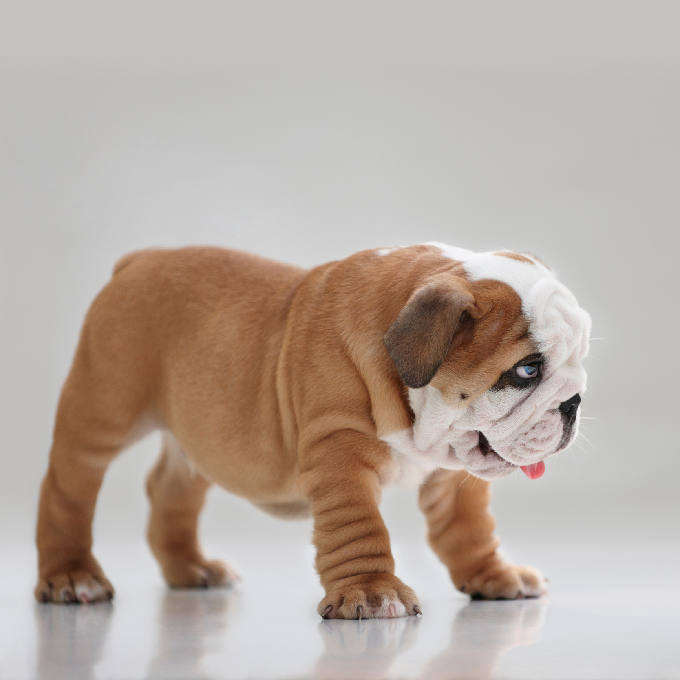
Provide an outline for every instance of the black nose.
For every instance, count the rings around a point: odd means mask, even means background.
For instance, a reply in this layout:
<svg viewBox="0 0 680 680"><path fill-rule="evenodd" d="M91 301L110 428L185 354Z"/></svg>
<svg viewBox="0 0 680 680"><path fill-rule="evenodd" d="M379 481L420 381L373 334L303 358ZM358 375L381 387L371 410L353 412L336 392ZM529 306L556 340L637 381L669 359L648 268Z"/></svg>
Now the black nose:
<svg viewBox="0 0 680 680"><path fill-rule="evenodd" d="M574 417L581 401L581 397L578 393L571 398L564 402L560 404L559 409L566 419L570 419Z"/></svg>

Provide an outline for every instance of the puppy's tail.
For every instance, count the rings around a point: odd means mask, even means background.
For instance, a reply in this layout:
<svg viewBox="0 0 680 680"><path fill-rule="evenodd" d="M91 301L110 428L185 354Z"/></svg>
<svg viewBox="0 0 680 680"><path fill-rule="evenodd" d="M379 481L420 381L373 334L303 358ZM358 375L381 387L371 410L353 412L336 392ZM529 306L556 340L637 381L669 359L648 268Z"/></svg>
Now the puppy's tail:
<svg viewBox="0 0 680 680"><path fill-rule="evenodd" d="M128 266L130 264L141 257L152 253L159 252L162 248L149 248L141 250L134 251L125 255L118 260L114 266L112 276L115 276Z"/></svg>

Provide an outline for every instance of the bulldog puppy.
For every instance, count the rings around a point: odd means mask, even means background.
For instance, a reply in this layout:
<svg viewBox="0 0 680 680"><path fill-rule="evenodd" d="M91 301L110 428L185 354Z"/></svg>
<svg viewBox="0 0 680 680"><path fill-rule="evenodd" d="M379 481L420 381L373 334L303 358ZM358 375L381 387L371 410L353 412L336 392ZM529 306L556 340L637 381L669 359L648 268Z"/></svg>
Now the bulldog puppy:
<svg viewBox="0 0 680 680"><path fill-rule="evenodd" d="M587 381L581 362L588 350L590 319L550 270L531 256L503 252L479 254L437 243L409 247L366 251L308 271L240 252L213 248L144 251L125 256L87 314L74 361L59 402L49 465L42 487L37 528L39 579L35 594L39 602L90 602L110 600L114 591L92 553L91 527L96 499L107 466L122 449L151 430L163 430L163 450L146 483L151 506L148 539L168 584L177 588L227 585L236 577L227 565L204 557L197 536L198 517L208 488L213 482L280 517L313 517L316 566L326 594L317 611L325 618L397 617L421 614L417 596L395 576L388 533L378 510L382 487L398 481L420 484L420 504L428 519L430 545L448 568L456 588L474 597L509 599L542 595L546 584L532 568L510 565L499 556L489 508L489 481L520 470L532 480L542 475L548 457L566 448L577 435L579 403Z"/></svg>

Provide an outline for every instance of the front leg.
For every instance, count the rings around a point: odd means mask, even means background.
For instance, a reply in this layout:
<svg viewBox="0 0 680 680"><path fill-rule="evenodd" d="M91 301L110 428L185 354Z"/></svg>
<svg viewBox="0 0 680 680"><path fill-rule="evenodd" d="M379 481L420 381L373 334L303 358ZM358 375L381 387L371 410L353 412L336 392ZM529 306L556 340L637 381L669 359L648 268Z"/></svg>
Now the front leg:
<svg viewBox="0 0 680 680"><path fill-rule="evenodd" d="M314 521L314 543L317 551L316 567L326 593L317 610L323 618L355 619L370 618L391 618L420 614L420 605L415 593L394 575L394 560L391 553L388 533L378 509L380 494L379 474L375 465L382 457L382 442L351 430L342 430L325 438L314 447L311 458L318 463L305 473Z"/></svg>
<svg viewBox="0 0 680 680"><path fill-rule="evenodd" d="M427 518L429 543L437 555L447 567L456 588L474 598L493 599L514 599L528 597L538 597L546 592L545 580L539 572L530 567L513 565L504 561L497 551L499 541L493 534L495 523L488 507L491 495L489 482L474 477L465 472L440 470L433 474L420 489L420 506Z"/></svg>

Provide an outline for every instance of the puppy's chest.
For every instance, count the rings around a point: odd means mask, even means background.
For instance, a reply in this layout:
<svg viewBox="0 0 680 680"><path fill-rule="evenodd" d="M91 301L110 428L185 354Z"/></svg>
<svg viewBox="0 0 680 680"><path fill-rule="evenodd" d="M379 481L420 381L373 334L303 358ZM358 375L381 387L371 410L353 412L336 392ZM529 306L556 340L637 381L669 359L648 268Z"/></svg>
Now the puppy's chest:
<svg viewBox="0 0 680 680"><path fill-rule="evenodd" d="M450 445L442 439L436 442L426 450L419 449L416 445L412 428L387 435L380 438L389 446L391 460L380 479L384 487L393 484L408 487L419 486L435 470L441 467L447 457L446 453Z"/></svg>

